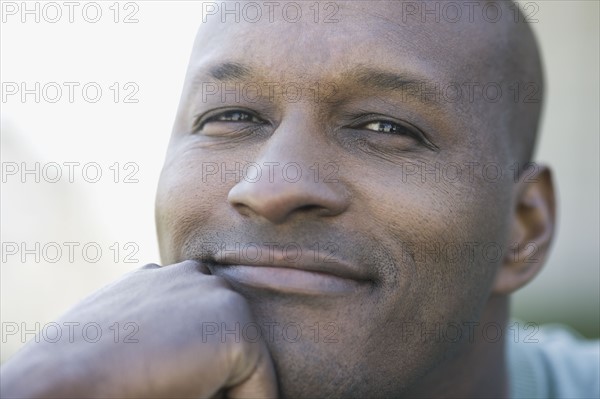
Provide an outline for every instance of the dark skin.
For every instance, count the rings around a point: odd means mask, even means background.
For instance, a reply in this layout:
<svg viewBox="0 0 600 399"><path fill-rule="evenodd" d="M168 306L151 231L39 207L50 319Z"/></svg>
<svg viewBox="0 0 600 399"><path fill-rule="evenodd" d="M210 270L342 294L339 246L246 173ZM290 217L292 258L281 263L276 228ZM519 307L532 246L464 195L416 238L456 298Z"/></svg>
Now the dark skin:
<svg viewBox="0 0 600 399"><path fill-rule="evenodd" d="M64 373L30 391L41 397L71 383L69 394L90 394L88 380L101 376L111 382L90 392L120 396L211 396L217 394L240 397L279 395L283 397L507 397L508 387L503 341L483 340L477 328L471 342L465 329L457 342L423 338L420 333L406 334L406 326L507 324L510 294L533 278L542 266L554 231L555 209L553 186L548 168L537 167L514 176L509 166L529 160L541 103L523 103L506 94L498 101L425 101L400 82L536 82L541 88L542 78L529 28L511 23L401 23L397 3L341 2L337 24L296 23L221 23L217 17L200 27L156 198L157 225L162 261L167 268L149 267L130 275L91 298L62 319L139 320L142 339L125 356L157 365L150 369L123 366L123 351L103 342L65 361L74 369L85 363L89 373ZM246 323L334 323L337 342L315 342L311 331L293 343L277 337L256 342L197 342L201 322L222 320ZM333 270L321 263L307 266L276 257L272 264L249 265L246 261L228 259L207 248L209 242L230 248L250 243L296 243L305 253L316 244L334 243L334 251L320 248L338 264ZM278 173L252 182L205 174L204 166L236 163L297 163L305 176L292 184ZM221 83L285 87L295 84L326 89L323 98L308 94L294 102L277 89L253 100L215 95L203 97L202 82L219 88ZM429 165L499 164L506 174L492 183L478 173L452 181L403 173L407 164L419 162ZM434 258L415 254L414 243L498 243L504 251L491 261L478 246L453 258L445 251ZM22 356L3 369L3 381L36 368ZM336 164L335 181L314 178L312 165ZM29 356L44 362L55 347L28 346ZM115 298L126 299L136 297L135 307L115 307ZM529 256L532 242L537 250L534 263ZM19 392L15 383L6 392ZM74 345L62 348L63 357Z"/></svg>

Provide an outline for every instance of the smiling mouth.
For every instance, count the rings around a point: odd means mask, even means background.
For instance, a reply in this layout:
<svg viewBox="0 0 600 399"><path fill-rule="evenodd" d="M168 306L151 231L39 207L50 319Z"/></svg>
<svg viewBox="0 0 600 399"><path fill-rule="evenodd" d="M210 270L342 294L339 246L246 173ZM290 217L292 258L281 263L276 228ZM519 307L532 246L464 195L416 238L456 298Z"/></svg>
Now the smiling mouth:
<svg viewBox="0 0 600 399"><path fill-rule="evenodd" d="M269 259L249 262L233 260L227 260L223 253L214 254L214 259L207 263L212 274L224 278L234 286L242 286L254 289L292 294L315 295L347 295L372 285L373 281L366 271L328 255L323 257L313 251L300 251L306 255L292 261L281 257L273 256Z"/></svg>

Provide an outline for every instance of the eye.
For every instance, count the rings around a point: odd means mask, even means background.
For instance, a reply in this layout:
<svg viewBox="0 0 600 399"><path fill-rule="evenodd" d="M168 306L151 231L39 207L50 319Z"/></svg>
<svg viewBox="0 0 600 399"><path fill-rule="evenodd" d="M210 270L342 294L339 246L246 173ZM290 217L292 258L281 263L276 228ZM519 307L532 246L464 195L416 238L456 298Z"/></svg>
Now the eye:
<svg viewBox="0 0 600 399"><path fill-rule="evenodd" d="M256 123L260 123L262 121L254 115L247 112L235 110L233 111L228 111L212 117L208 119L205 123L218 121L237 122L244 122L248 121Z"/></svg>
<svg viewBox="0 0 600 399"><path fill-rule="evenodd" d="M193 132L201 131L211 124L228 123L247 123L262 124L264 121L251 112L242 110L228 110L215 114L201 115L195 118L193 128Z"/></svg>
<svg viewBox="0 0 600 399"><path fill-rule="evenodd" d="M376 121L374 122L370 122L362 125L361 127L367 130L371 130L383 133L390 134L400 134L407 133L407 129L399 124L389 121Z"/></svg>
<svg viewBox="0 0 600 399"><path fill-rule="evenodd" d="M382 115L376 114L370 114L357 117L350 127L353 129L380 133L384 135L388 135L392 137L397 136L401 138L409 138L415 140L433 151L439 148L434 144L433 144L421 130L412 124L404 121L402 121L387 119Z"/></svg>

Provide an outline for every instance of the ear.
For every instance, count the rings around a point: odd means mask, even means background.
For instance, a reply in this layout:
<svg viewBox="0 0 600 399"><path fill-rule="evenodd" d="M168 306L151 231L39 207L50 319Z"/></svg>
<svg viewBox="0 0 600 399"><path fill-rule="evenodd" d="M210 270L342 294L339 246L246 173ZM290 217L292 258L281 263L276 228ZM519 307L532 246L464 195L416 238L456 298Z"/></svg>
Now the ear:
<svg viewBox="0 0 600 399"><path fill-rule="evenodd" d="M514 208L511 217L511 225L509 237L503 263L498 271L494 282L493 293L506 295L515 291L532 280L544 265L554 233L556 217L555 196L551 173L547 167L532 163L523 172L514 186L513 197Z"/></svg>

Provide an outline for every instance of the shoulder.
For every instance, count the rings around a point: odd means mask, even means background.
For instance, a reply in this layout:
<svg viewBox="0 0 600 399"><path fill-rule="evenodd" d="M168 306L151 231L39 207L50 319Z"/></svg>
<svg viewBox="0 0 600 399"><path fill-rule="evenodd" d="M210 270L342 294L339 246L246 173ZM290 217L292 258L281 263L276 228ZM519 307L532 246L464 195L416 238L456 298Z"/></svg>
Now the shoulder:
<svg viewBox="0 0 600 399"><path fill-rule="evenodd" d="M511 397L518 398L554 397L559 398L600 398L600 340L585 340L574 331L565 326L555 325L538 326L532 323L525 323L518 321L511 321L514 334L507 334L507 355L511 388Z"/></svg>

